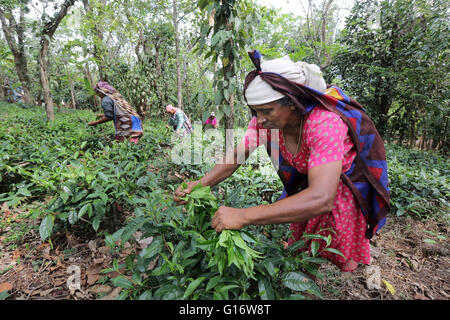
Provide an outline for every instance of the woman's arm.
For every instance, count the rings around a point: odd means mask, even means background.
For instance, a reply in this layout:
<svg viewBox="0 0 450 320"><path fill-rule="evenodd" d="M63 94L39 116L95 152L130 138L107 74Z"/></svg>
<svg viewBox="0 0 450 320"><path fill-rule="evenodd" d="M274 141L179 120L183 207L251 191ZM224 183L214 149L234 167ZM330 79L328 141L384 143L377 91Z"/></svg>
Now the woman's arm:
<svg viewBox="0 0 450 320"><path fill-rule="evenodd" d="M222 206L216 213L212 221L212 226L218 233L225 229L240 229L245 226L253 224L257 225L278 224L305 221L332 210L333 205L339 183L342 166L342 161L336 161L311 168L308 174L308 188L302 191L297 194L268 205L263 205L242 209L231 208Z"/></svg>
<svg viewBox="0 0 450 320"><path fill-rule="evenodd" d="M175 131L181 130L182 127L184 123L184 118L181 112L177 111L175 119L176 123L176 127Z"/></svg>
<svg viewBox="0 0 450 320"><path fill-rule="evenodd" d="M112 119L107 117L103 115L102 116L99 120L90 122L87 124L91 126L100 124L106 122L114 120Z"/></svg>
<svg viewBox="0 0 450 320"><path fill-rule="evenodd" d="M192 181L187 183L189 187L183 190L181 184L175 192L174 200L179 204L186 204L180 198L185 196L191 192L193 187L199 183L202 183L203 186L208 186L212 187L218 184L226 179L232 175L240 166L238 154L239 150L244 150L244 156L245 160L248 158L252 151L245 147L245 143L243 139L238 145L234 148L233 159L232 163L226 163L226 156L223 157L222 161L215 165L211 171L206 174L200 179L196 181Z"/></svg>

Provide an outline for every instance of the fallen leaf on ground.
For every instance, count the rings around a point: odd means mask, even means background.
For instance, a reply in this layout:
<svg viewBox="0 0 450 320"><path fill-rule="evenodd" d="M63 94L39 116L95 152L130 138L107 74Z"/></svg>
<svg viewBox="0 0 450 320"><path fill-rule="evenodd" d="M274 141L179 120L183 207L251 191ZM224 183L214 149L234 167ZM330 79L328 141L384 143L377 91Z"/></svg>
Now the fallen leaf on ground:
<svg viewBox="0 0 450 320"><path fill-rule="evenodd" d="M93 285L100 277L99 273L103 268L103 263L99 263L89 266L88 268L86 272L86 273L88 277L87 282L89 285Z"/></svg>
<svg viewBox="0 0 450 320"><path fill-rule="evenodd" d="M141 239L137 241L139 244L141 249L145 249L146 248L150 245L153 239L153 237L149 237L147 238Z"/></svg>
<svg viewBox="0 0 450 320"><path fill-rule="evenodd" d="M91 293L97 294L106 293L106 294L110 293L113 289L112 287L105 285L96 285L92 287L87 290Z"/></svg>
<svg viewBox="0 0 450 320"><path fill-rule="evenodd" d="M430 300L430 299L417 292L414 297L415 300Z"/></svg>
<svg viewBox="0 0 450 320"><path fill-rule="evenodd" d="M46 248L49 247L49 243L45 242L46 243L43 243L37 246L36 249L39 251L41 251Z"/></svg>
<svg viewBox="0 0 450 320"><path fill-rule="evenodd" d="M7 291L11 290L13 287L10 283L6 282L1 284L0 285L0 292Z"/></svg>
<svg viewBox="0 0 450 320"><path fill-rule="evenodd" d="M75 293L75 296L80 299L84 299L88 298L88 296L82 292L78 291Z"/></svg>
<svg viewBox="0 0 450 320"><path fill-rule="evenodd" d="M67 281L67 279L65 278L58 278L60 279L55 279L53 285L55 286L53 287L58 287L66 283Z"/></svg>
<svg viewBox="0 0 450 320"><path fill-rule="evenodd" d="M112 279L122 275L126 272L126 269L124 268L120 269L119 268L119 272L115 271L108 273L107 274L110 279Z"/></svg>
<svg viewBox="0 0 450 320"><path fill-rule="evenodd" d="M3 215L4 215L4 218L7 218L10 214L11 213L9 209L9 207L7 203L8 202L4 202L1 207Z"/></svg>
<svg viewBox="0 0 450 320"><path fill-rule="evenodd" d="M91 251L95 253L97 251L97 247L96 240L91 240L88 242L88 246Z"/></svg>
<svg viewBox="0 0 450 320"><path fill-rule="evenodd" d="M17 260L17 258L21 257L23 254L20 249L16 249L12 254L12 260Z"/></svg>
<svg viewBox="0 0 450 320"><path fill-rule="evenodd" d="M103 246L98 248L99 253L104 254L105 254L109 253L110 249L110 248L106 246Z"/></svg>
<svg viewBox="0 0 450 320"><path fill-rule="evenodd" d="M122 289L123 288L115 288L112 292L108 294L108 295L101 298L98 300L114 300L120 293Z"/></svg>
<svg viewBox="0 0 450 320"><path fill-rule="evenodd" d="M394 296L396 291L395 292L395 288L387 281L383 279L382 280L385 286L392 295Z"/></svg>
<svg viewBox="0 0 450 320"><path fill-rule="evenodd" d="M95 264L103 264L103 263L105 260L105 258L96 258L98 259L94 259L93 262Z"/></svg>
<svg viewBox="0 0 450 320"><path fill-rule="evenodd" d="M50 268L50 273L55 271L56 270L60 268L65 268L65 266L62 262L61 263L62 259L60 256L57 260L57 263L55 267Z"/></svg>
<svg viewBox="0 0 450 320"><path fill-rule="evenodd" d="M56 288L50 288L50 289L38 292L40 293L38 294L42 297L45 297L49 295L47 294L49 294Z"/></svg>

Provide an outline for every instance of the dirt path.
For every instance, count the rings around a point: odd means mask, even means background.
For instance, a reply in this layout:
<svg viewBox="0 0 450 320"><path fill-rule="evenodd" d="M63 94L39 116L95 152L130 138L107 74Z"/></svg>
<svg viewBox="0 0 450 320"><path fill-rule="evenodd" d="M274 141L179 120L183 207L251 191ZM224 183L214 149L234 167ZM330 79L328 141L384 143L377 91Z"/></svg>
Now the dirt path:
<svg viewBox="0 0 450 320"><path fill-rule="evenodd" d="M450 261L449 228L434 221L419 222L407 217L389 218L381 235L372 241L372 264L370 268L361 266L352 274L341 274L335 266L328 264L321 267L321 272L326 276L317 283L322 290L325 299L342 300L365 300L369 299L388 300L446 300L450 298ZM34 227L26 230L21 238L16 240L14 245L4 245L12 230L5 227L0 233L0 292L8 289L9 295L8 299L31 300L42 299L74 299L78 300L105 299L113 299L120 293L120 289L115 289L107 285L107 277L101 273L102 269L111 267L114 258L122 262L134 250L140 250L145 243L126 245L122 251L113 253L105 246L104 241L91 235L73 233L69 234L61 233L54 235L53 250L48 243L42 244ZM80 280L80 288L74 290L73 281L78 276ZM111 278L120 274L107 274ZM15 219L20 219L20 215L16 214ZM71 291L68 285L73 286Z"/></svg>

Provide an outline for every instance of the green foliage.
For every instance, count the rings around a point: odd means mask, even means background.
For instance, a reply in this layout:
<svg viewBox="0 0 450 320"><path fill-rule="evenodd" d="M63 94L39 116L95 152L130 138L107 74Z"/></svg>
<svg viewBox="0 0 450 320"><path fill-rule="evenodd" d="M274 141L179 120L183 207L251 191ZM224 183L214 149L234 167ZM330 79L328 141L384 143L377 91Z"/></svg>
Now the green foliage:
<svg viewBox="0 0 450 320"><path fill-rule="evenodd" d="M431 152L423 152L415 150L409 150L403 147L392 145L387 145L387 153L389 177L389 186L391 193L391 204L392 212L399 216L403 215L407 213L424 218L435 217L440 217L447 220L450 219L448 215L450 204L450 181L449 160Z"/></svg>
<svg viewBox="0 0 450 320"><path fill-rule="evenodd" d="M259 22L260 18L258 12L252 8L252 1L223 1L200 0L199 5L200 9L206 13L208 20L204 21L200 28L201 35L199 39L197 49L200 54L205 52L205 58L211 58L213 63L220 63L218 69L215 73L213 86L217 89L214 95L214 104L220 106L218 117L224 115L226 120L226 128L232 128L234 124L233 108L235 103L239 101L238 89L240 88L240 79L236 77L242 66L240 56L246 56L247 46L251 44L254 26ZM207 48L207 37L211 34L209 48Z"/></svg>
<svg viewBox="0 0 450 320"><path fill-rule="evenodd" d="M211 190L198 185L187 198L188 202L184 208L175 205L171 195L178 184L169 181L168 176L173 169L187 177L197 178L210 169L210 165L175 165L167 161L170 132L161 121L144 122L145 134L138 144L112 142L113 128L111 122L94 128L86 125L94 116L90 111L64 110L56 114L56 122L46 123L43 109L28 109L0 103L0 202L6 202L9 207L29 211L24 218L41 220L38 232L43 240L51 240L53 234L62 228L80 228L106 234L105 241L112 249L136 240L136 234L141 233L142 238L154 237L151 243L140 251L131 253L122 265L117 260L109 270L122 273L111 283L124 289L118 299L306 299L310 294L321 297L318 287L303 271L320 277L318 266L327 261L320 257L321 250L341 254L328 246L331 242L331 235L320 234L305 234L301 240L285 248L285 244L290 236L289 225L249 226L239 231L226 230L219 234L210 227L211 219L220 204L232 207L247 207L276 201L282 189L281 183L273 170L263 173L266 163L260 167L250 164L241 166L230 178ZM436 154L410 150L389 144L387 148L392 208L392 214L411 214L420 218L448 215L449 181L448 160ZM105 222L116 213L115 204L120 204L131 218L125 225L116 224L106 232Z"/></svg>
<svg viewBox="0 0 450 320"><path fill-rule="evenodd" d="M205 232L208 228L211 220L218 208L217 204L217 200L210 192L210 187L202 187L200 183L193 188L191 193L186 196L187 205L186 206L189 217L184 227L193 226L195 231L201 234L204 239L198 245L211 254L209 265L210 267L217 266L220 274L222 275L225 267L234 264L236 267L244 272L246 276L253 278L254 259L262 258L259 253L248 246L247 241L255 243L255 240L248 234L233 230L223 230L218 237L216 232Z"/></svg>
<svg viewBox="0 0 450 320"><path fill-rule="evenodd" d="M320 290L310 278L298 270L305 269L317 275L318 265L326 261L317 257L320 253L315 250L312 257L304 251L300 253L295 251L305 247L306 241L300 241L286 250L281 239L290 236L287 229L278 234L283 238L270 239L255 230L224 230L219 234L210 228L211 219L218 207L218 199L210 191L209 187L197 185L185 199L187 203L185 212L171 202L163 201L162 210L144 210L144 215L130 223L134 226L141 226L142 237L153 237L151 244L140 252L129 256L126 264L128 276L113 280L113 284L126 289L120 298L139 299L252 299L306 299L305 292L321 297ZM121 239L123 244L127 226L112 235L110 243L114 246L114 241ZM309 235L311 239L322 239L329 243L329 239L319 235ZM117 271L121 266L117 266L104 272Z"/></svg>
<svg viewBox="0 0 450 320"><path fill-rule="evenodd" d="M330 73L342 82L344 89L366 108L381 134L389 139L396 138L401 141L409 141L412 147L418 136L434 140L434 147L439 143L447 144L448 128L448 100L449 66L444 61L448 60L448 47L450 32L447 14L448 3L444 1L411 1L407 0L387 1L360 0L356 2L346 21L346 26L339 38L346 48L337 53Z"/></svg>
<svg viewBox="0 0 450 320"><path fill-rule="evenodd" d="M46 198L47 200L36 213L36 217L42 218L40 233L42 240L50 239L52 233L61 222L68 227L74 225L87 224L98 232L101 222L117 214L116 203L125 206L134 206L138 192L155 189L158 177L147 169L149 156L163 150L159 145L154 150L155 143L168 142L159 133L157 137L152 137L152 129L148 128L141 144L111 142L113 134L113 127L111 123L96 127L88 127L86 123L92 120L92 114L88 112L76 112L68 110L58 115L54 123L47 123L40 109L23 109L11 106L0 133L2 138L0 170L2 187L0 199L15 207L36 198ZM159 125L153 126L154 130L165 132Z"/></svg>

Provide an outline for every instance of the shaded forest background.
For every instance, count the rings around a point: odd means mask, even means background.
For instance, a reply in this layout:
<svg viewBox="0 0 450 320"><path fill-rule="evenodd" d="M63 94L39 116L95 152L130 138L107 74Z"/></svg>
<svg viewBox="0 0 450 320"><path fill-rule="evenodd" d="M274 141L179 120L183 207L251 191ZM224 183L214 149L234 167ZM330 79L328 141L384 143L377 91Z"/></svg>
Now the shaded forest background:
<svg viewBox="0 0 450 320"><path fill-rule="evenodd" d="M26 105L45 107L49 121L55 119L54 110L66 106L78 109L101 110L100 101L92 89L98 79L108 81L134 106L143 118L164 118L164 105L171 103L185 110L192 120L205 120L211 111L215 111L223 127L245 126L250 115L241 95L244 76L253 68L247 56L247 51L258 48L266 60L289 54L294 61L303 60L320 66L328 83L338 85L364 106L387 142L395 142L424 149L439 149L446 155L449 145L449 64L449 6L446 0L356 0L349 13L343 11L338 0L298 1L298 6L303 6L305 15L297 16L260 5L254 1L168 0L145 1L75 0L56 1L2 0L0 4L0 19L2 30L0 34L0 99L7 99L9 88L23 88Z"/></svg>
<svg viewBox="0 0 450 320"><path fill-rule="evenodd" d="M208 299L224 300L239 299L392 299L437 300L450 298L449 264L449 111L449 8L448 1L402 0L389 1L355 0L349 9L340 0L298 0L290 2L303 9L300 17L247 0L152 1L110 0L0 0L0 235L0 300L7 299ZM233 264L222 270L208 262L216 252L193 227L182 207L176 206L171 196L179 184L207 173L214 164L177 164L169 160L174 146L164 107L168 102L185 110L193 121L204 120L214 110L222 128L245 127L251 116L241 94L244 76L253 69L246 52L257 48L267 60L288 54L293 60L319 64L328 83L337 85L366 108L386 142L392 212L381 234L371 241L371 267L378 268L378 286L372 286L373 274L360 267L350 279L318 256L317 245L311 244L311 254L291 254L306 243L302 241L286 247L290 225L247 226L245 240L265 257L255 262L256 279L249 277ZM232 207L247 207L276 202L283 187L267 157L257 169L251 164L239 168L233 176L211 190L221 204ZM136 109L143 119L145 133L138 144L113 142L113 125L92 127L87 125L102 108L92 88L99 79L109 81ZM73 266L78 267L81 285L77 290L69 285L68 278ZM23 89L23 102L16 102L11 92ZM318 277L314 281L304 274L305 270ZM326 241L320 234L306 236ZM203 150L209 141L197 148Z"/></svg>

